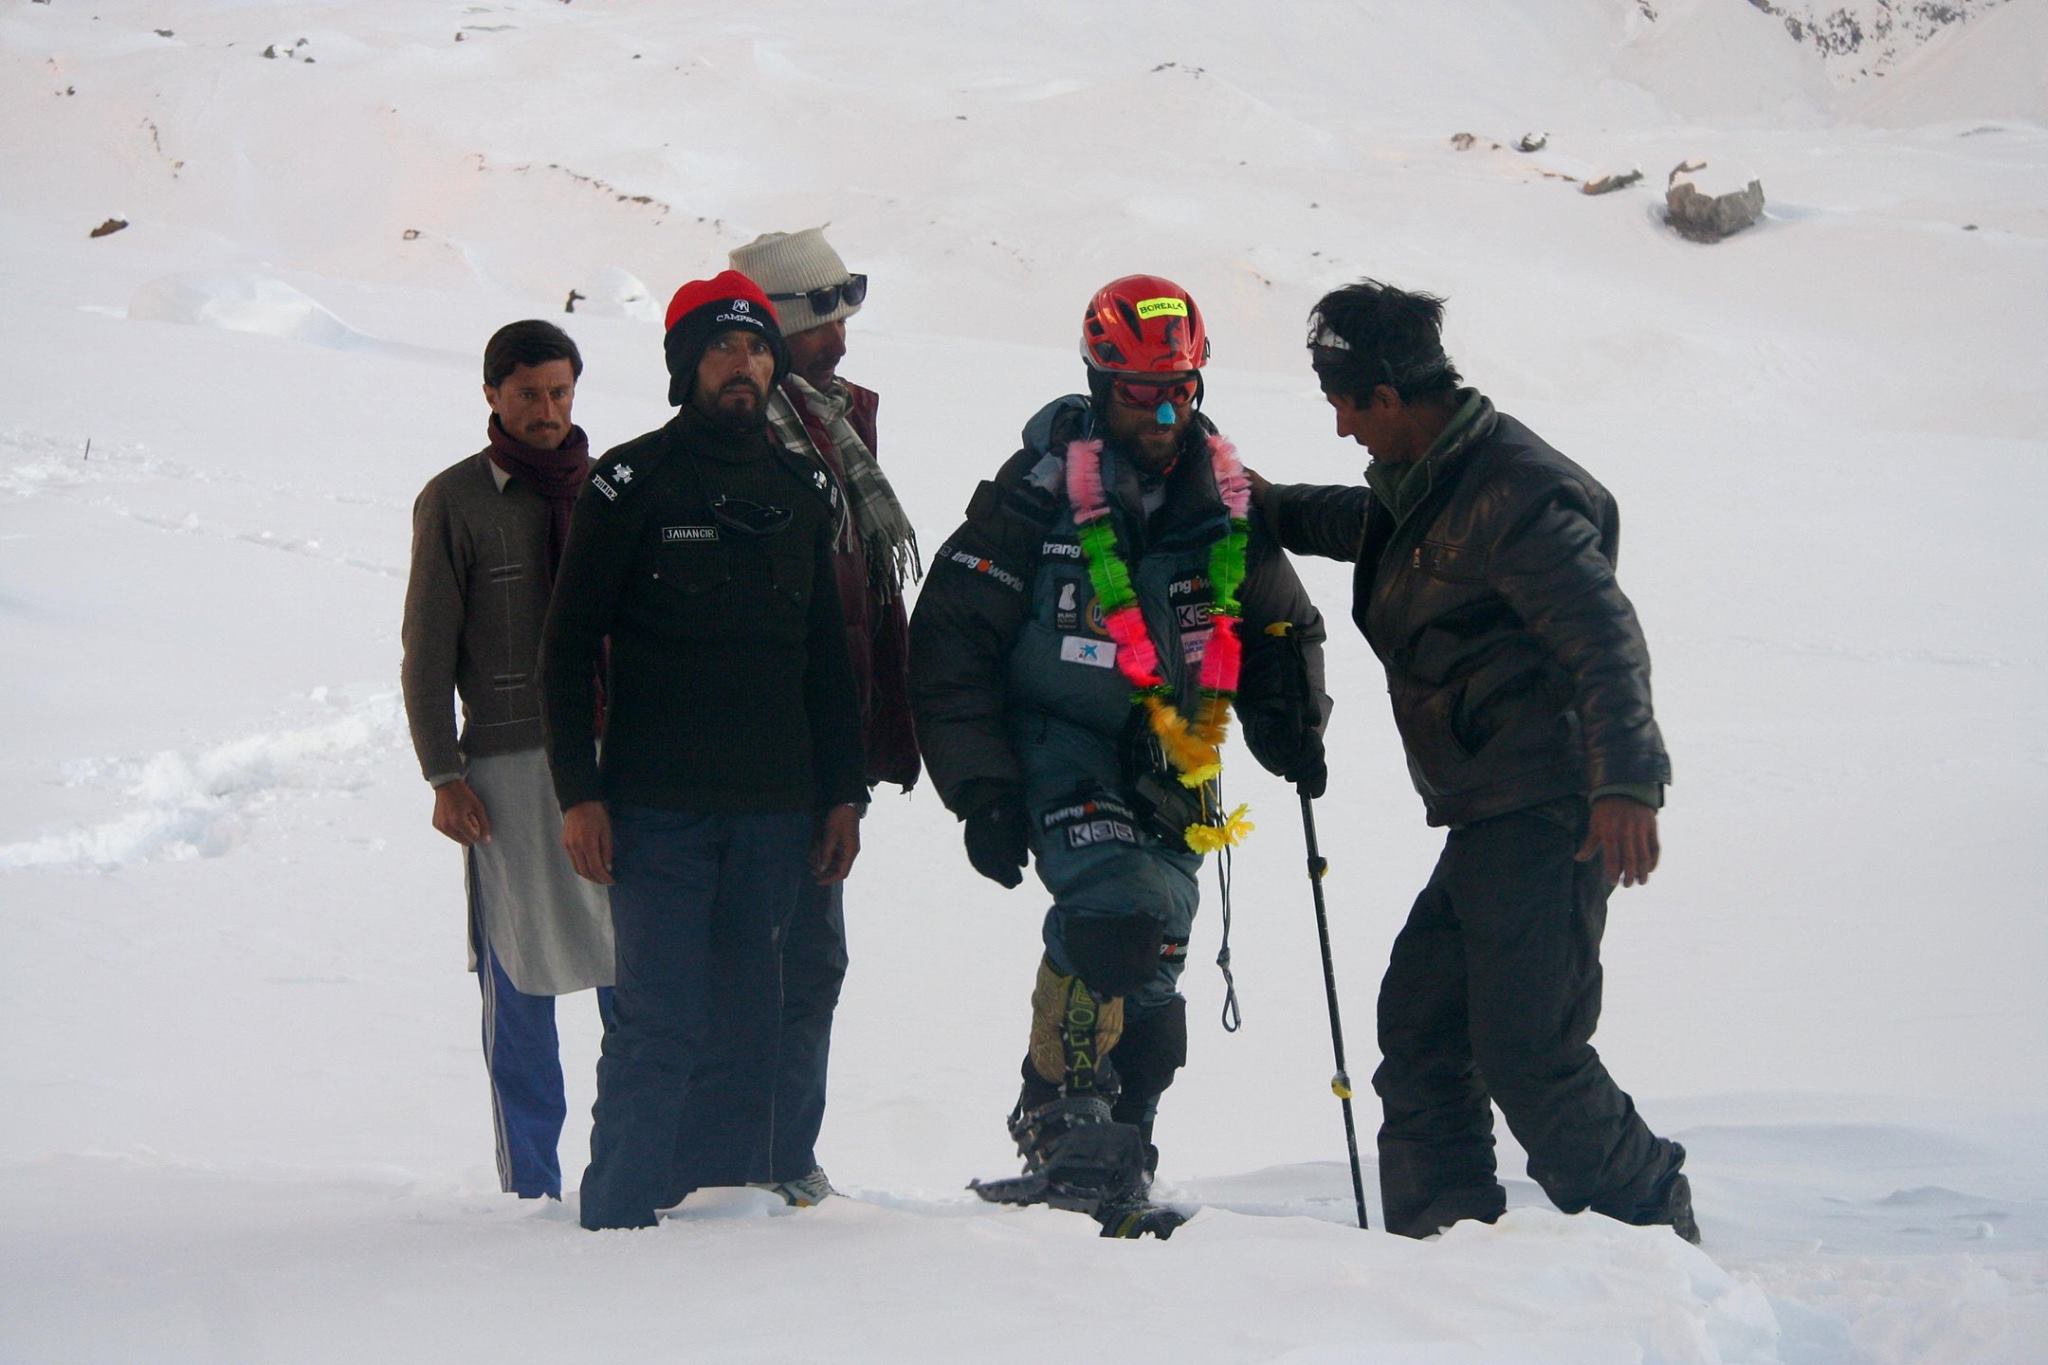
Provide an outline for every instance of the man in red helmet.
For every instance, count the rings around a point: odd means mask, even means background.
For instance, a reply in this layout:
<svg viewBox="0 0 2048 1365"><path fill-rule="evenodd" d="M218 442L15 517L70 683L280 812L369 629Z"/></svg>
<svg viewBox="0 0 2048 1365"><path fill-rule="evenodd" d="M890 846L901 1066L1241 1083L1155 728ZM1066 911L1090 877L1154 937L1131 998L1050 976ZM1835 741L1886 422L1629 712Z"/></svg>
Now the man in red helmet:
<svg viewBox="0 0 2048 1365"><path fill-rule="evenodd" d="M541 656L550 760L570 859L580 875L610 887L616 952L615 1023L605 1034L580 1220L589 1229L653 1225L657 1212L695 1188L769 1181L780 1017L778 937L795 911L805 878L843 880L859 849L857 803L865 797L859 719L833 569L834 510L826 490L768 434L765 398L788 364L772 304L746 276L730 271L680 288L668 309L665 349L677 415L666 425L602 456L576 505ZM593 733L593 674L604 638L610 637L606 727L601 757Z"/></svg>
<svg viewBox="0 0 2048 1365"><path fill-rule="evenodd" d="M1208 345L1200 311L1184 289L1156 276L1126 276L1097 291L1082 322L1089 392L1055 399L1026 424L1022 448L972 497L964 523L937 553L911 623L912 702L927 766L946 805L964 822L968 858L982 875L1014 889L1030 855L1054 903L1046 916L1022 1091L1009 1123L1032 1180L1006 1190L1100 1213L1141 1197L1158 1160L1151 1138L1158 1099L1185 1060L1185 1000L1176 990L1198 897L1196 877L1204 852L1234 841L1242 824L1220 795L1220 746L1235 702L1261 764L1319 794L1323 783L1320 618L1284 557L1248 511L1249 485L1233 448L1199 409Z"/></svg>

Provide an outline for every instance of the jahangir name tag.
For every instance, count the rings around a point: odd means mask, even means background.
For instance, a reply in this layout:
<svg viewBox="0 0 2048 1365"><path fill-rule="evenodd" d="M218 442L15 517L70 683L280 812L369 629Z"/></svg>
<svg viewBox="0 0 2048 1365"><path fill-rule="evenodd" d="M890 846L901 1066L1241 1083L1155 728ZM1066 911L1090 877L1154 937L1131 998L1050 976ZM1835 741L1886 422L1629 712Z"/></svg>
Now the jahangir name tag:
<svg viewBox="0 0 2048 1365"><path fill-rule="evenodd" d="M717 541L719 537L717 526L705 526L666 526L662 528L662 543L667 544Z"/></svg>
<svg viewBox="0 0 2048 1365"><path fill-rule="evenodd" d="M1106 668L1114 666L1118 644L1113 641L1091 639L1075 636L1066 636L1061 638L1060 657L1062 661L1071 662Z"/></svg>

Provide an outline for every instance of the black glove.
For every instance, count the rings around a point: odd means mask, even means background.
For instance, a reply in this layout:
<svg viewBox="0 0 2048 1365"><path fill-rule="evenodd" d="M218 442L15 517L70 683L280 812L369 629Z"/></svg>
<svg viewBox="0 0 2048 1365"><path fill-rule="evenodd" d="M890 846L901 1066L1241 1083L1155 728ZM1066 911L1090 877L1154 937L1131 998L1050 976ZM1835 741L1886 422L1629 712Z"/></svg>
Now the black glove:
<svg viewBox="0 0 2048 1365"><path fill-rule="evenodd" d="M1322 735L1298 713L1290 708L1275 708L1247 714L1244 718L1246 742L1262 766L1292 784L1311 798L1320 798L1327 788L1327 766Z"/></svg>
<svg viewBox="0 0 2048 1365"><path fill-rule="evenodd" d="M1313 799L1322 797L1327 789L1328 772L1324 742L1321 733L1311 730L1304 735L1295 760L1286 767L1281 775L1303 794Z"/></svg>
<svg viewBox="0 0 2048 1365"><path fill-rule="evenodd" d="M1258 637L1256 645L1247 644L1244 678L1248 686L1241 689L1239 704L1246 741L1260 764L1313 799L1323 796L1327 786L1327 766L1321 729L1321 708L1310 682L1306 660L1296 631Z"/></svg>
<svg viewBox="0 0 2048 1365"><path fill-rule="evenodd" d="M1028 854L1028 834L1022 803L1015 789L1004 789L972 810L965 820L965 843L970 861L977 872L1007 889L1020 885Z"/></svg>

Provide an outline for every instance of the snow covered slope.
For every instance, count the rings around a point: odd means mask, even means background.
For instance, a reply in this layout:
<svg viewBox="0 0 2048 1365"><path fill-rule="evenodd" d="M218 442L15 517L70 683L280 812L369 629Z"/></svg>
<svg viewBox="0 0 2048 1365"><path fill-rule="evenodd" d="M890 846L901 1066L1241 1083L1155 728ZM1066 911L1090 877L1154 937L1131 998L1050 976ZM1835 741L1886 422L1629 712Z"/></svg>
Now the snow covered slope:
<svg viewBox="0 0 2048 1365"><path fill-rule="evenodd" d="M664 1347L701 1359L1033 1359L1076 1349L1171 1360L2028 1362L2048 1339L2048 935L2040 831L2048 811L2048 636L2041 305L2048 297L2048 123L2038 2L1991 7L1854 89L1745 0L1117 5L493 0L50 2L0 8L0 718L0 1238L0 1360L289 1360L613 1357ZM874 286L845 370L883 392L882 455L930 547L1041 400L1078 384L1073 325L1090 289L1134 268L1175 275L1205 304L1216 343L1209 409L1270 476L1352 480L1361 454L1334 439L1300 353L1302 316L1321 290L1366 273L1448 294L1451 350L1472 380L1606 480L1627 510L1623 578L1647 623L1675 763L1663 870L1612 910L1602 1051L1654 1124L1690 1147L1706 1248L1549 1210L1519 1178L1509 1221L1418 1245L1354 1231L1293 802L1246 761L1231 776L1262 828L1236 861L1234 952L1247 1027L1222 1034L1213 902L1197 927L1192 1058L1161 1119L1166 1178L1207 1207L1171 1244L1097 1244L1079 1219L970 1204L965 1179L1000 1171L1042 896L979 881L929 793L878 803L849 896L855 963L842 1006L824 1161L852 1199L784 1218L747 1195L703 1199L658 1233L598 1237L496 1194L454 852L432 832L395 692L409 503L427 476L481 443L477 354L501 321L554 315L586 350L577 417L603 447L665 417L656 301L760 231L821 223ZM1372 983L1433 856L1336 565L1303 570L1337 627L1333 790L1319 809L1354 1076L1371 1072ZM1657 223L1664 171L1687 156L1765 184L1767 222L1719 247L1685 244ZM561 1008L573 1095L563 1164L580 1169L596 1022L583 997ZM1578 182L1635 165L1640 187L1589 199Z"/></svg>

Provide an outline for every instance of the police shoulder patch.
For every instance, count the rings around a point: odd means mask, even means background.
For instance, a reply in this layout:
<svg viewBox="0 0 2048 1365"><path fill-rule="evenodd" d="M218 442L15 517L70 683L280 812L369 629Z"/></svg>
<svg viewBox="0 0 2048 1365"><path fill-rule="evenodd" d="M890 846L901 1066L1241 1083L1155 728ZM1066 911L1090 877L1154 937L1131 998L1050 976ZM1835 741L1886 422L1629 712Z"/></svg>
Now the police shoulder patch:
<svg viewBox="0 0 2048 1365"><path fill-rule="evenodd" d="M645 484L661 463L661 433L656 433L653 439L643 437L616 448L594 462L588 478L589 487L608 502L617 503Z"/></svg>

